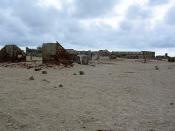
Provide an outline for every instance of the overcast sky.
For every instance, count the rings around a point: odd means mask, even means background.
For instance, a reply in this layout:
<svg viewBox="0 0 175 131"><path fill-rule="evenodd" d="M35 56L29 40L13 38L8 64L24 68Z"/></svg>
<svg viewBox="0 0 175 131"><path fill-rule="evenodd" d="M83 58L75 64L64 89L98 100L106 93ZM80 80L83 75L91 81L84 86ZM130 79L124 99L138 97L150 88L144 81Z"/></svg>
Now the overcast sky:
<svg viewBox="0 0 175 131"><path fill-rule="evenodd" d="M41 45L44 42L50 42L59 41L66 48L93 50L103 49L114 50L155 50L159 55L169 51L170 55L175 55L175 0L0 0L0 45L3 46L4 44L11 43L21 46L29 46L33 47Z"/></svg>

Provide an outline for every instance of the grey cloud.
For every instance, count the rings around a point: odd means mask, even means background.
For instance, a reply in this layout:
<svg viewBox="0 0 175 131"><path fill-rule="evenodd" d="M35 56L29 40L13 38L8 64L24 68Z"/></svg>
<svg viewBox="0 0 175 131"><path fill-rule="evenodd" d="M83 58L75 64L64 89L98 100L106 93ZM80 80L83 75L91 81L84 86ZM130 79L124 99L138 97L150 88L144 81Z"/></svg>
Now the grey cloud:
<svg viewBox="0 0 175 131"><path fill-rule="evenodd" d="M175 47L175 41L174 36L175 32L174 21L174 7L169 11L166 17L166 21L163 25L159 25L154 29L150 31L147 31L147 26L149 26L149 21L152 17L152 12L137 5L131 5L128 10L126 14L126 18L121 22L121 26L119 30L117 30L106 24L101 24L99 25L93 24L90 29L86 29L81 23L81 19L88 19L101 17L109 13L114 6L119 0L109 0L111 1L103 0L75 0L72 6L75 6L75 11L72 16L68 11L69 6L65 4L66 6L62 10L58 10L53 7L43 8L36 4L38 0L0 0L0 29L1 33L0 38L0 45L4 45L4 43L14 43L19 45L30 46L37 46L44 42L50 42L58 40L60 42L67 48L74 48L97 49L101 48L112 49L117 50L118 48L131 49L135 48L141 50L148 47L157 48Z"/></svg>
<svg viewBox="0 0 175 131"><path fill-rule="evenodd" d="M169 2L169 0L150 0L148 1L149 5L154 5L152 6L159 5L165 4Z"/></svg>
<svg viewBox="0 0 175 131"><path fill-rule="evenodd" d="M129 6L129 7L126 14L125 18L120 24L120 28L124 31L128 31L128 32L132 31L143 32L146 30L147 26L149 26L149 20L150 20L152 16L152 12L149 8L147 9L142 9L144 8L137 4L136 4Z"/></svg>
<svg viewBox="0 0 175 131"><path fill-rule="evenodd" d="M0 36L0 43L6 43L4 42L10 43L14 42L20 44L26 44L31 43L31 45L36 45L34 44L49 40L56 40L57 35L62 34L58 32L65 32L65 29L69 28L71 26L66 27L67 22L65 22L71 19L66 18L67 16L61 12L53 8L43 8L36 4L38 2L36 1L25 1L18 0L14 1L13 0L11 4L9 0L4 1L0 2L0 18L1 28L3 33L4 34ZM5 7L7 8L1 8L1 6Z"/></svg>
<svg viewBox="0 0 175 131"><path fill-rule="evenodd" d="M135 6L129 7L128 12L126 15L126 18L121 22L120 27L120 32L123 32L123 36L126 36L127 41L125 43L130 42L130 43L133 47L140 48L170 48L175 47L175 39L173 35L175 32L175 25L169 25L171 24L169 23L174 24L174 20L175 20L173 16L174 16L175 12L174 8L171 9L168 14L166 18L166 23L164 23L157 25L154 29L150 30L146 27L149 27L150 25L149 20L150 20L152 16L151 12L152 11L140 9L142 8L138 6L133 5ZM125 44L130 48L129 43L127 44L129 45ZM119 40L121 38L120 36ZM146 14L148 13L149 15Z"/></svg>
<svg viewBox="0 0 175 131"><path fill-rule="evenodd" d="M148 36L153 40L148 42L152 43L151 44L151 46L156 47L156 46L162 48L168 48L175 47L175 40L174 36L175 32L175 26L167 25L169 24L163 24L165 25L160 25Z"/></svg>
<svg viewBox="0 0 175 131"><path fill-rule="evenodd" d="M132 29L132 27L133 27L131 22L125 20L120 23L120 28L123 30L127 30L128 31Z"/></svg>
<svg viewBox="0 0 175 131"><path fill-rule="evenodd" d="M175 25L175 6L173 6L168 12L165 18L166 22L167 23L171 25Z"/></svg>
<svg viewBox="0 0 175 131"><path fill-rule="evenodd" d="M74 6L75 10L75 11L73 15L76 17L81 18L92 18L102 16L106 14L106 13L111 11L112 9L116 4L119 0L74 0L75 8Z"/></svg>
<svg viewBox="0 0 175 131"><path fill-rule="evenodd" d="M138 5L133 5L129 7L127 12L127 16L125 16L129 19L146 19L151 17L152 15L152 14L151 10L146 9L142 9L144 8Z"/></svg>

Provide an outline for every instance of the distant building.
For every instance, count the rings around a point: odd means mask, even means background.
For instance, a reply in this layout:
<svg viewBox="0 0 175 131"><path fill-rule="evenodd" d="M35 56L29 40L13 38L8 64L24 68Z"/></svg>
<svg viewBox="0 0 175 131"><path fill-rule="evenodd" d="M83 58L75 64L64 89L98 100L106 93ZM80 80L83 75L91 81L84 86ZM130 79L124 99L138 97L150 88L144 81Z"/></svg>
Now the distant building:
<svg viewBox="0 0 175 131"><path fill-rule="evenodd" d="M106 50L99 50L98 53L99 56L110 56L111 52L110 54L110 51Z"/></svg>
<svg viewBox="0 0 175 131"><path fill-rule="evenodd" d="M92 50L87 50L89 51L77 51L78 53L78 55L84 55L88 56L88 59L91 60L92 60L92 55L93 55L91 51Z"/></svg>
<svg viewBox="0 0 175 131"><path fill-rule="evenodd" d="M41 57L42 55L42 47L37 47L37 49L31 49L27 47L26 48L26 55L30 56Z"/></svg>
<svg viewBox="0 0 175 131"><path fill-rule="evenodd" d="M169 57L168 60L168 62L175 62L175 57Z"/></svg>
<svg viewBox="0 0 175 131"><path fill-rule="evenodd" d="M70 54L74 55L78 55L78 52L76 50L72 49L66 49L66 51Z"/></svg>
<svg viewBox="0 0 175 131"><path fill-rule="evenodd" d="M169 57L167 53L164 54L166 55L160 55L156 56L156 58L157 60L168 59Z"/></svg>
<svg viewBox="0 0 175 131"><path fill-rule="evenodd" d="M138 52L140 51L136 52L130 52L132 51L128 52L123 52L125 51L121 52L112 52L111 55L112 58L118 57L122 58L133 59L142 59L146 58L147 59L155 59L155 52L148 51L144 51Z"/></svg>
<svg viewBox="0 0 175 131"><path fill-rule="evenodd" d="M142 51L143 58L147 57L145 58L149 59L155 59L155 52L149 51Z"/></svg>
<svg viewBox="0 0 175 131"><path fill-rule="evenodd" d="M168 58L168 53L165 53L165 57Z"/></svg>

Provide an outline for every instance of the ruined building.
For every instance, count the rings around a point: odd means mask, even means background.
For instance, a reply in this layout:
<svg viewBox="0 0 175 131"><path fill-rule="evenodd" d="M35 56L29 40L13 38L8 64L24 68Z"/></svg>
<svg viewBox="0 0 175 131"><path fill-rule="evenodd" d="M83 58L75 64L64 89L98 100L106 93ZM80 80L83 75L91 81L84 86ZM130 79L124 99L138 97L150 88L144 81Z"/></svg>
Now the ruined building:
<svg viewBox="0 0 175 131"><path fill-rule="evenodd" d="M134 59L145 59L143 58L150 59L155 59L155 52L149 51L143 51L139 52L140 51L136 52L112 52L110 57L113 58L117 58L117 57L121 58Z"/></svg>
<svg viewBox="0 0 175 131"><path fill-rule="evenodd" d="M159 60L168 59L169 58L168 53L165 53L165 55L160 55L156 56L156 59Z"/></svg>
<svg viewBox="0 0 175 131"><path fill-rule="evenodd" d="M24 52L25 51L23 51L18 47L15 45L7 45L1 49L0 52L0 62L19 62L26 61L26 56Z"/></svg>
<svg viewBox="0 0 175 131"><path fill-rule="evenodd" d="M169 57L168 60L168 62L175 62L175 57Z"/></svg>
<svg viewBox="0 0 175 131"><path fill-rule="evenodd" d="M72 58L71 54L70 54L57 42L55 43L44 43L42 47L42 55L43 63L48 63L55 64L60 65L58 64L71 65L73 62Z"/></svg>
<svg viewBox="0 0 175 131"><path fill-rule="evenodd" d="M41 57L42 55L42 47L37 47L37 49L31 49L27 47L26 48L26 55L29 56Z"/></svg>

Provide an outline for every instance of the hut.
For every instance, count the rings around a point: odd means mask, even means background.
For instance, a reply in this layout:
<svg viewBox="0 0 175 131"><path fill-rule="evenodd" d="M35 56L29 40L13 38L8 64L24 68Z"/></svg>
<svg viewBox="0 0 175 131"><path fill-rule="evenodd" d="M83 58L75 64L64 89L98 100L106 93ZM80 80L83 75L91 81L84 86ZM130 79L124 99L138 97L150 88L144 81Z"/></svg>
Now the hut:
<svg viewBox="0 0 175 131"><path fill-rule="evenodd" d="M73 61L71 56L58 42L54 43L44 43L42 47L42 55L43 63L47 64L51 63L49 64L57 64L57 65L61 64L68 65L72 65Z"/></svg>
<svg viewBox="0 0 175 131"><path fill-rule="evenodd" d="M24 52L24 51L21 50L18 46L14 45L7 45L0 50L0 62L19 62L26 61L26 56Z"/></svg>

